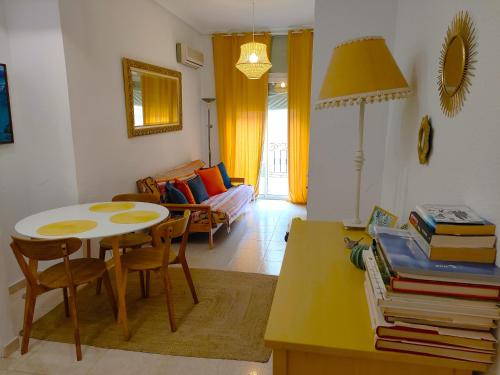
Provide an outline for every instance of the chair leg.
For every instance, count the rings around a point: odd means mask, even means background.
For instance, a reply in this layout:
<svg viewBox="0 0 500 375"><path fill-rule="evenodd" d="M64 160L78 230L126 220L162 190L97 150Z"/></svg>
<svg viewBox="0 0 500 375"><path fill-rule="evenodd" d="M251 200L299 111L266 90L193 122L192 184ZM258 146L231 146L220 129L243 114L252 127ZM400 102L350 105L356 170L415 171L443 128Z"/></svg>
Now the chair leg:
<svg viewBox="0 0 500 375"><path fill-rule="evenodd" d="M149 270L146 271L145 289L145 293L146 297L149 297L150 287L150 285L151 271Z"/></svg>
<svg viewBox="0 0 500 375"><path fill-rule="evenodd" d="M117 318L117 307L115 298L110 280L108 271L107 271L103 274L102 278L108 297L115 319Z"/></svg>
<svg viewBox="0 0 500 375"><path fill-rule="evenodd" d="M170 287L169 282L168 271L169 270L165 269L161 271L161 274L164 286L167 306L171 331L174 332L176 331L176 328L174 316L174 309L173 304L172 297L170 293Z"/></svg>
<svg viewBox="0 0 500 375"><path fill-rule="evenodd" d="M146 298L147 295L145 283L145 278L144 271L139 271L138 273L139 277L141 290L141 294L142 298Z"/></svg>
<svg viewBox="0 0 500 375"><path fill-rule="evenodd" d="M64 305L65 311L65 315L66 317L70 317L69 303L68 300L68 292L66 287L61 289L63 290Z"/></svg>
<svg viewBox="0 0 500 375"><path fill-rule="evenodd" d="M211 229L210 229L208 233L209 237L209 248L212 249L213 249L214 245L213 237L213 233Z"/></svg>
<svg viewBox="0 0 500 375"><path fill-rule="evenodd" d="M99 278L97 281L96 288L96 295L98 295L101 293L102 279L103 278ZM100 248L99 253L99 260L100 258L103 262L105 259L106 249Z"/></svg>
<svg viewBox="0 0 500 375"><path fill-rule="evenodd" d="M196 292L195 288L187 261L185 259L181 261L181 263L182 267L192 295L195 304L198 304L199 302Z"/></svg>
<svg viewBox="0 0 500 375"><path fill-rule="evenodd" d="M71 316L74 328L74 339L76 350L76 355L78 361L82 360L81 343L80 341L79 326L77 307L76 294L76 288L73 284L69 288L69 299L71 311Z"/></svg>
<svg viewBox="0 0 500 375"><path fill-rule="evenodd" d="M36 292L32 291L30 287L26 287L26 298L24 318L23 331L23 335L21 349L21 354L24 354L28 352L30 334L32 326L33 319L35 306L36 302L36 296L37 298Z"/></svg>
<svg viewBox="0 0 500 375"><path fill-rule="evenodd" d="M128 275L129 273L128 269L124 268L122 270L122 278L121 283L124 295L126 296L127 285L128 281ZM120 323L122 318L119 313L118 315L118 323ZM128 342L128 339L127 340Z"/></svg>

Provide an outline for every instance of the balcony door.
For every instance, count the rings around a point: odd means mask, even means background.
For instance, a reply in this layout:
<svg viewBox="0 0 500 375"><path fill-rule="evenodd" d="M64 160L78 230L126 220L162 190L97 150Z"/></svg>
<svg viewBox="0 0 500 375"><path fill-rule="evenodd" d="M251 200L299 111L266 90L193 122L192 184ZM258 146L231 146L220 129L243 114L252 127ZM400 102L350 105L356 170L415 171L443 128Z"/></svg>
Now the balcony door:
<svg viewBox="0 0 500 375"><path fill-rule="evenodd" d="M267 123L263 148L263 156L260 174L259 191L262 197L270 199L288 199L288 193L288 101L286 76L279 79L270 80L269 87L268 105L267 114Z"/></svg>

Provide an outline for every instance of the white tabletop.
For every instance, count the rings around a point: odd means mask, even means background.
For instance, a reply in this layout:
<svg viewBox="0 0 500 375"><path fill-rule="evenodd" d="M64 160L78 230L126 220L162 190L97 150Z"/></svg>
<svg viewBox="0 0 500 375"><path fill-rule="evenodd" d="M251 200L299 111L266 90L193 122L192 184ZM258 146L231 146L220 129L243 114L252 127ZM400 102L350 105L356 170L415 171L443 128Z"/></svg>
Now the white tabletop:
<svg viewBox="0 0 500 375"><path fill-rule="evenodd" d="M125 210L116 212L98 212L90 211L90 207L96 204L110 202L97 202L95 203L83 204L63 207L46 211L32 215L21 220L15 225L16 232L27 237L43 239L52 239L74 237L82 239L88 239L106 237L124 234L143 229L148 228L166 219L169 214L169 210L161 205L141 202L133 202L135 206L129 210ZM64 220L92 220L96 221L98 225L94 228L85 232L64 236L46 236L38 234L37 231L41 226ZM133 210L143 210L154 211L160 214L158 218L147 222L128 224L116 224L110 221L110 217L118 213L124 212Z"/></svg>

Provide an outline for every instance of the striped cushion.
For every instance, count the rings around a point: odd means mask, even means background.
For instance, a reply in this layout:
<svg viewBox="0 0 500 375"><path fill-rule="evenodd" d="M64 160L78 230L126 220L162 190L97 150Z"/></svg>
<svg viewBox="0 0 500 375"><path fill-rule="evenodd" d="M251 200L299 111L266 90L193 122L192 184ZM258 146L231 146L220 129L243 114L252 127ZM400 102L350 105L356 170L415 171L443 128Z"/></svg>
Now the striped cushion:
<svg viewBox="0 0 500 375"><path fill-rule="evenodd" d="M201 204L209 205L214 213L214 220L218 222L225 222L228 224L232 223L241 213L245 207L253 198L254 190L252 186L242 184L229 189L225 192L214 196L203 202ZM205 215L198 211L193 213L192 220L199 224L200 220L207 219Z"/></svg>

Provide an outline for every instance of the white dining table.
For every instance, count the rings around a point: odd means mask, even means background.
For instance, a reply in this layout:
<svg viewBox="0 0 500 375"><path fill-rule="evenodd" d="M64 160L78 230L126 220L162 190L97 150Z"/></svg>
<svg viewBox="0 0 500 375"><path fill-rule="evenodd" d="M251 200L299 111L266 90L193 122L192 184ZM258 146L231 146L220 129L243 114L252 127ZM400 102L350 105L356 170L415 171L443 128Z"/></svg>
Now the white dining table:
<svg viewBox="0 0 500 375"><path fill-rule="evenodd" d="M118 323L122 325L124 336L127 341L130 337L128 326L125 296L125 288L123 284L123 271L120 259L119 242L120 235L150 228L168 218L169 214L169 210L161 205L151 203L139 202L132 202L134 207L124 210L112 212L98 212L90 210L90 207L99 204L112 203L110 202L94 202L96 203L80 204L58 208L38 213L25 218L19 221L15 226L15 231L24 236L39 239L57 239L75 237L84 240L88 240L96 238L111 237L112 241L112 250L115 270L116 286L118 297ZM43 226L54 223L69 220L93 220L98 224L92 229L82 232L69 235L59 236L54 236L42 235L38 233L38 229ZM116 224L109 219L116 214L134 210L149 211L154 211L160 215L156 218L150 221L131 224Z"/></svg>

